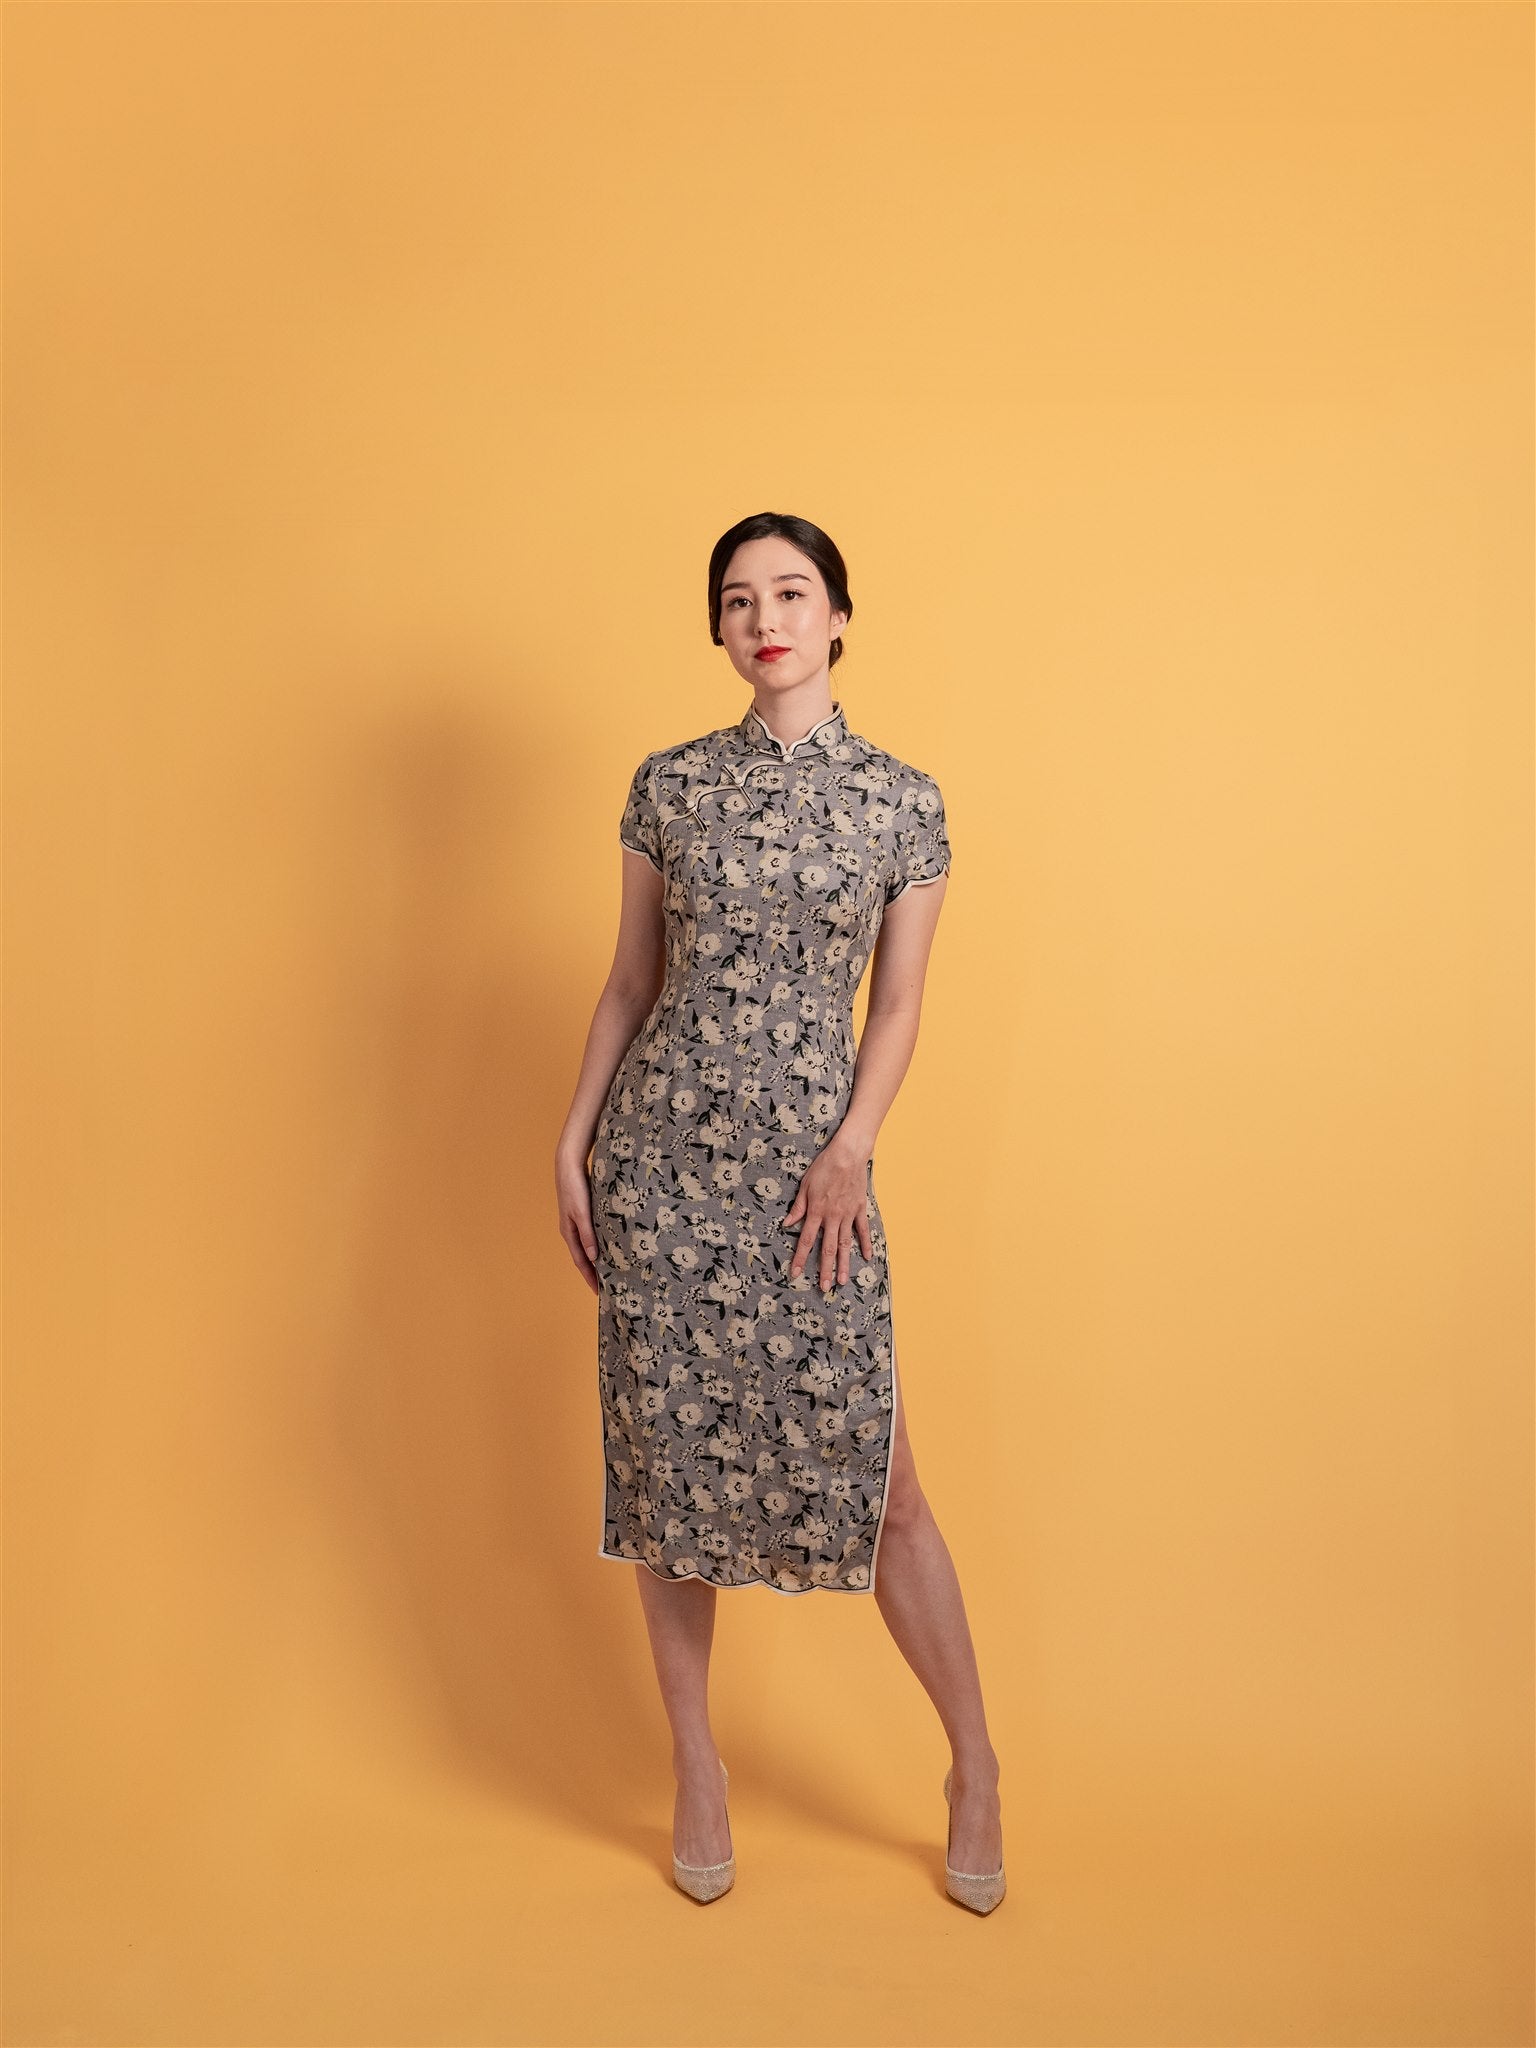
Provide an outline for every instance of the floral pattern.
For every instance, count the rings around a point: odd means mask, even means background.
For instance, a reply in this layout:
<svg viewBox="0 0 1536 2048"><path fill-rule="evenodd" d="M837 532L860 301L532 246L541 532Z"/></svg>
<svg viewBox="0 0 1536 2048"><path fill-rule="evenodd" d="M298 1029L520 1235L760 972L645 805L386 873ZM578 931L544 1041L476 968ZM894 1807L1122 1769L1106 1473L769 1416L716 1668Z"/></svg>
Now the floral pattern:
<svg viewBox="0 0 1536 2048"><path fill-rule="evenodd" d="M935 779L852 733L838 701L830 716L786 746L751 706L738 723L647 755L634 772L619 836L663 875L665 985L618 1067L596 1129L589 1174L600 1286L598 1356L605 1478L601 1555L724 1587L763 1583L780 1592L873 1591L897 1399L889 1253L869 1165L870 1259L855 1238L848 1282L819 1288L819 1238L798 1281L788 1276L802 1224L783 1225L805 1172L846 1114L855 1075L854 1001L888 903L950 870L943 796Z"/></svg>

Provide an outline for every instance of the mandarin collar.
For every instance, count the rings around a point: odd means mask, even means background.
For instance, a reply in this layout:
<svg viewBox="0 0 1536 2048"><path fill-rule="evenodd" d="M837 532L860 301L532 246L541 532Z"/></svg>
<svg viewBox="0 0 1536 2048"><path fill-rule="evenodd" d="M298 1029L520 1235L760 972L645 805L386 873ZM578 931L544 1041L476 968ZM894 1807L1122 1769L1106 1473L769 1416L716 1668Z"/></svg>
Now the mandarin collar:
<svg viewBox="0 0 1536 2048"><path fill-rule="evenodd" d="M841 700L834 700L832 713L811 727L809 731L787 745L772 733L754 706L749 706L734 730L752 750L771 753L776 757L786 759L801 752L836 747L849 739L851 735Z"/></svg>

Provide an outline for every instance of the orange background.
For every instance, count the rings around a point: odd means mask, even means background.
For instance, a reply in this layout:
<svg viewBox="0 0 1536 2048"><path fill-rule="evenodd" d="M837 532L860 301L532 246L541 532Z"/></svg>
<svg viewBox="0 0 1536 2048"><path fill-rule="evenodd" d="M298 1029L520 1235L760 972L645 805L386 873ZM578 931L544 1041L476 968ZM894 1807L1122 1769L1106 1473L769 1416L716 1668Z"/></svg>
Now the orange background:
<svg viewBox="0 0 1536 2048"><path fill-rule="evenodd" d="M1531 8L1524 6L31 5L6 8L8 709L8 2032L12 2043L1523 2043L1531 2041ZM741 1875L707 1919L670 1884L671 1757L629 1568L601 1561L595 1307L555 1230L551 1156L615 933L622 797L641 755L740 715L745 690L705 633L705 563L717 533L764 507L813 517L846 551L856 611L834 684L855 728L939 777L955 855L916 1059L877 1152L913 1450L965 1588L1002 1767L1009 1900L983 1922L943 1898L943 1734L869 1599L721 1597L713 1690Z"/></svg>

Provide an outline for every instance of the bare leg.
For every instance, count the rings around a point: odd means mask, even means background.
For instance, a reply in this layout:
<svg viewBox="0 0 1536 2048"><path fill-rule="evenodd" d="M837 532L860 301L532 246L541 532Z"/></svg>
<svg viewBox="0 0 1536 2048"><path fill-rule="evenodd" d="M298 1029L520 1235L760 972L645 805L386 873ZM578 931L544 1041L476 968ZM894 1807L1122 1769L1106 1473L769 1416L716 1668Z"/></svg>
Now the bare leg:
<svg viewBox="0 0 1536 2048"><path fill-rule="evenodd" d="M889 1488L875 1574L875 1598L892 1637L934 1703L953 1749L951 1866L966 1872L991 1873L1003 1863L998 1759L989 1737L973 1642L953 1561L917 1477L906 1426L904 1398L898 1398Z"/></svg>
<svg viewBox="0 0 1536 2048"><path fill-rule="evenodd" d="M724 1861L732 1852L726 1819L725 1784L709 1720L708 1682L718 1589L698 1579L666 1581L644 1564L636 1564L637 1581L659 1684L673 1739L673 1765L677 1786L674 1820L674 1853L687 1863L705 1866Z"/></svg>

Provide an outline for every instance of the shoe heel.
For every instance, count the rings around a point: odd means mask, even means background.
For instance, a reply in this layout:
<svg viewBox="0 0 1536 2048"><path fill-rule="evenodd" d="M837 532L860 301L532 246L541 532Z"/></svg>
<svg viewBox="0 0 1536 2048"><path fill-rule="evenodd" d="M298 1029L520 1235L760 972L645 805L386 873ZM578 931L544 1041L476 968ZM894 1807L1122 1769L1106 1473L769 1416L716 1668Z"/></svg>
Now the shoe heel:
<svg viewBox="0 0 1536 2048"><path fill-rule="evenodd" d="M946 1847L946 1890L949 1897L979 1913L988 1914L1000 1904L1006 1892L1005 1865L1001 1864L995 1873L983 1875L959 1872L953 1869L948 1863L949 1845L947 1832ZM952 1767L944 1774L943 1789L946 1805L950 1804Z"/></svg>
<svg viewBox="0 0 1536 2048"><path fill-rule="evenodd" d="M734 1853L725 1862L709 1866L695 1866L685 1863L674 1854L673 1858L675 1883L687 1894L702 1903L711 1902L732 1888L736 1874L736 1859ZM722 1759L720 1765L728 1791L729 1773Z"/></svg>

